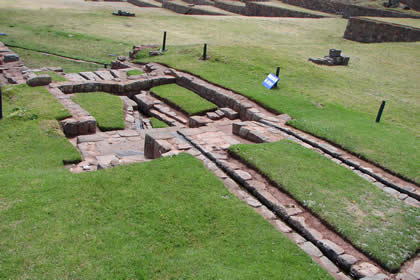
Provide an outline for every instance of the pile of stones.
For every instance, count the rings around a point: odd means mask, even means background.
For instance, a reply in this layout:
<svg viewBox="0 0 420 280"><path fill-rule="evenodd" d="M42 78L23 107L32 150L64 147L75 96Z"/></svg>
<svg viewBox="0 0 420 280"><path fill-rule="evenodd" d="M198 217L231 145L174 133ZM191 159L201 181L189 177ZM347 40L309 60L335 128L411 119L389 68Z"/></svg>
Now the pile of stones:
<svg viewBox="0 0 420 280"><path fill-rule="evenodd" d="M317 64L324 65L332 66L343 65L347 66L349 62L350 57L344 56L341 55L341 50L334 49L330 49L329 52L329 56L324 56L324 58L309 58L309 62L310 61Z"/></svg>
<svg viewBox="0 0 420 280"><path fill-rule="evenodd" d="M135 17L135 15L136 14L132 13L126 11L118 10L117 12L113 12L112 15L121 16Z"/></svg>

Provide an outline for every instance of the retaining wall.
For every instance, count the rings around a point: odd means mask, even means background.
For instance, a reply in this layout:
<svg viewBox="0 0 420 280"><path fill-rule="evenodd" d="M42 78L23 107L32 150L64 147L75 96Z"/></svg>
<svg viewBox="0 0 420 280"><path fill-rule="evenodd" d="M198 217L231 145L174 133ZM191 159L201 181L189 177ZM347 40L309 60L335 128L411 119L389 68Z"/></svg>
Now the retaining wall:
<svg viewBox="0 0 420 280"><path fill-rule="evenodd" d="M333 14L342 15L348 18L352 16L364 16L387 17L412 18L420 18L419 16L412 15L399 12L358 6L334 1L326 0L281 0L282 2L293 5L299 6L305 8Z"/></svg>
<svg viewBox="0 0 420 280"><path fill-rule="evenodd" d="M400 1L404 3L412 9L419 11L420 11L420 1L416 0L402 0L404 1Z"/></svg>
<svg viewBox="0 0 420 280"><path fill-rule="evenodd" d="M162 7L173 11L180 14L197 15L226 15L226 14L209 11L206 10L193 7L186 6L181 4L167 1L163 2Z"/></svg>
<svg viewBox="0 0 420 280"><path fill-rule="evenodd" d="M230 2L220 1L215 1L214 3L215 7L228 11L234 13L247 16L247 9L245 5L241 6L228 3Z"/></svg>
<svg viewBox="0 0 420 280"><path fill-rule="evenodd" d="M161 7L157 4L155 5L150 3L139 0L128 0L126 1L136 6L143 7Z"/></svg>
<svg viewBox="0 0 420 280"><path fill-rule="evenodd" d="M250 16L274 17L287 17L310 18L324 18L325 16L308 13L297 11L287 9L279 7L264 4L264 2L258 2L260 3L252 2L247 2L246 5L247 15Z"/></svg>
<svg viewBox="0 0 420 280"><path fill-rule="evenodd" d="M409 42L420 41L420 29L418 28L383 22L362 18L350 18L344 35L345 39L366 43L383 42Z"/></svg>
<svg viewBox="0 0 420 280"><path fill-rule="evenodd" d="M214 5L214 2L205 0L182 0L182 1L190 4L199 5L207 5L211 6Z"/></svg>

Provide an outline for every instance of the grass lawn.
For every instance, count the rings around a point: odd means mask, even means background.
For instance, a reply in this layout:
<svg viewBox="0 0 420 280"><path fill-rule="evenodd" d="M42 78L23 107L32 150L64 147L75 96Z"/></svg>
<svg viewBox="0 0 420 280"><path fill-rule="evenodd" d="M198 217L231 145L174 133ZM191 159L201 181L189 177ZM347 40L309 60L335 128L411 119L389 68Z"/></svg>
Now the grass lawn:
<svg viewBox="0 0 420 280"><path fill-rule="evenodd" d="M96 119L98 127L103 131L106 131L120 129L124 129L124 123L123 104L119 96L112 95L104 92L91 92L87 93L76 93L72 98L72 100L79 104L81 107L87 111Z"/></svg>
<svg viewBox="0 0 420 280"><path fill-rule="evenodd" d="M135 69L133 70L131 70L127 71L127 76L134 76L143 74L145 73L139 70Z"/></svg>
<svg viewBox="0 0 420 280"><path fill-rule="evenodd" d="M19 55L20 59L28 68L35 69L45 67L62 67L64 72L69 73L73 73L95 71L104 65L88 63L79 62L66 59L51 55L47 55L36 51L32 51L19 48L13 48L9 48Z"/></svg>
<svg viewBox="0 0 420 280"><path fill-rule="evenodd" d="M286 113L295 118L288 124L328 140L381 165L414 181L420 182L420 161L417 160L420 155L420 144L418 132L399 125L390 118L391 111L397 110L397 102L409 101L401 96L400 101L388 101L381 123L375 123L375 118L380 102L373 104L371 111L362 110L352 103L358 99L357 91L369 90L368 82L372 82L367 75L365 80L355 80L353 76L345 74L346 68L340 71L303 62L285 55L277 55L274 62L272 56L272 51L259 48L221 47L215 46L211 48L211 58L205 62L199 60L201 46L173 47L163 56L150 58L156 61L165 63L194 73L210 81L234 90L258 102L268 108L279 113ZM277 65L281 65L279 88L270 91L261 86L261 82L270 70L274 71ZM340 105L337 98L341 98L346 94L354 94L353 101L346 101L347 106ZM420 111L411 112L411 116L420 119ZM331 98L323 93L327 91L337 96ZM419 103L415 97L412 101L415 108ZM315 101L323 104L322 109L315 105ZM414 127L418 125L414 118L411 122ZM317 92L317 96L311 96L312 92Z"/></svg>
<svg viewBox="0 0 420 280"><path fill-rule="evenodd" d="M287 140L283 140L279 142L256 145L236 145L231 147L230 151L266 176L291 195L302 204L333 227L339 233L363 251L381 263L390 270L396 271L405 260L414 255L420 246L420 231L418 220L420 209L410 206L391 196L344 167L338 165L319 154Z"/></svg>
<svg viewBox="0 0 420 280"><path fill-rule="evenodd" d="M175 84L170 84L168 85L164 85L152 88L151 91L154 95L158 96L161 99L182 111L190 116L195 115L202 114L209 111L217 109L216 105L202 98L195 93L187 89L182 87Z"/></svg>
<svg viewBox="0 0 420 280"><path fill-rule="evenodd" d="M55 72L51 71L45 71L41 72L36 72L37 75L44 75L44 74L48 75L52 78L52 82L56 82L65 81L67 80L62 76Z"/></svg>
<svg viewBox="0 0 420 280"><path fill-rule="evenodd" d="M162 128L169 127L166 123L156 118L153 117L149 119L151 124L153 128Z"/></svg>
<svg viewBox="0 0 420 280"><path fill-rule="evenodd" d="M170 158L164 158L145 163L119 167L90 173L72 174L63 168L62 159L80 156L63 135L48 133L43 124L63 117L63 109L50 95L44 94L42 86L25 92L25 86L18 86L5 91L4 103L7 114L15 106L26 106L40 115L37 120L25 120L5 117L0 123L0 221L0 279L219 279L333 279L302 251L251 209L230 194L217 178L192 156L185 154Z"/></svg>

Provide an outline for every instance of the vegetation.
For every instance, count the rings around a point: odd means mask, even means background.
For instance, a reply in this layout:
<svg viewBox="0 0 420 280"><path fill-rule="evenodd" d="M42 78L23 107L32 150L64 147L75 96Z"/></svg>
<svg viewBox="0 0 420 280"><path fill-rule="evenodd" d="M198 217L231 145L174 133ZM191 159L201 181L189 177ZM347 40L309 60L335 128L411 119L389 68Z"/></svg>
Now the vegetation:
<svg viewBox="0 0 420 280"><path fill-rule="evenodd" d="M419 242L420 230L417 219L420 214L420 209L409 206L381 190L344 167L338 165L327 158L315 152L288 140L283 140L279 142L257 145L236 145L229 148L232 153L263 174L291 195L303 205L329 224L339 233L359 248L391 270L396 271L405 260L414 255L419 248Z"/></svg>
<svg viewBox="0 0 420 280"><path fill-rule="evenodd" d="M153 128L164 128L169 126L164 122L156 118L153 117L149 119L151 124Z"/></svg>
<svg viewBox="0 0 420 280"><path fill-rule="evenodd" d="M189 115L193 115L202 114L208 111L217 109L216 105L202 98L193 92L189 90L175 84L169 84L156 87L152 88L152 93L157 96L161 99L170 104L176 107L185 113Z"/></svg>
<svg viewBox="0 0 420 280"><path fill-rule="evenodd" d="M127 76L134 76L143 74L145 73L137 69L134 69L132 70L127 71Z"/></svg>
<svg viewBox="0 0 420 280"><path fill-rule="evenodd" d="M53 71L41 71L43 72L38 72L35 74L39 75L41 75L45 74L50 76L51 77L53 82L67 81L66 80L63 76L62 76Z"/></svg>
<svg viewBox="0 0 420 280"><path fill-rule="evenodd" d="M26 90L26 86L17 86L5 91L5 108L7 113L15 106L28 106L40 115L37 120L28 120L5 118L0 121L0 153L2 157L0 164L0 255L1 262L0 279L208 279L212 278L223 279L333 279L294 244L279 233L256 213L229 193L218 179L192 156L184 154L170 158L164 158L145 163L80 174L72 174L63 168L62 159L79 156L75 148L61 135L51 133L47 123L63 117L63 110L51 95L44 94L43 87Z"/></svg>
<svg viewBox="0 0 420 280"><path fill-rule="evenodd" d="M96 71L101 65L89 63L79 62L51 55L44 54L37 51L32 51L19 48L9 48L14 52L19 54L20 59L28 68L35 69L45 67L62 67L64 72L69 73L76 73L81 72Z"/></svg>
<svg viewBox="0 0 420 280"><path fill-rule="evenodd" d="M120 129L124 129L124 121L123 104L119 96L112 95L104 92L91 92L87 93L77 93L71 98L78 104L87 111L96 119L98 127L103 131L106 131Z"/></svg>
<svg viewBox="0 0 420 280"><path fill-rule="evenodd" d="M330 141L417 182L420 182L420 163L417 159L420 155L420 143L415 132L397 125L388 115L397 105L395 100L388 102L381 124L375 123L375 116L380 103L378 99L373 112L363 112L352 107L354 101L347 100L348 106L339 105L335 99L342 99L342 95L347 91L352 94L370 87L364 81L354 80L353 76L348 75L305 62L301 62L288 56L277 56L275 63L271 57L272 51L252 48L226 47L212 47L211 58L206 62L199 61L200 47L174 47L162 57L152 57L154 61L163 62L172 66L185 69L213 82L234 90L254 100L268 108L279 113L287 113L294 118L288 124ZM277 89L270 91L261 86L261 82L268 73L266 69L275 69L277 65L281 65L280 81ZM335 97L320 97L327 91L333 91ZM319 97L309 96L309 92L319 92ZM420 117L420 111L410 113ZM370 82L370 76L366 75L365 80ZM417 126L416 121L411 121L412 125ZM340 88L339 94L333 88ZM258 52L258 56L253 55Z"/></svg>

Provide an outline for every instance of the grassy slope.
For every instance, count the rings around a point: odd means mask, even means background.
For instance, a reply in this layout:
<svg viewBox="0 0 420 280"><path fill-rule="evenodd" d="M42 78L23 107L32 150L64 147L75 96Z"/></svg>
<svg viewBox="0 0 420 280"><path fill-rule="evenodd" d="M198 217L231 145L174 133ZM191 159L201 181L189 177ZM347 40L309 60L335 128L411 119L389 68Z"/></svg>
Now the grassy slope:
<svg viewBox="0 0 420 280"><path fill-rule="evenodd" d="M184 154L171 158L165 158L142 164L138 164L83 174L72 174L63 168L61 160L78 154L65 138L59 135L48 135L41 127L41 123L61 118L63 114L57 102L47 95L20 95L20 91L15 91L18 97L16 101L10 91L6 91L5 106L7 112L17 103L30 104L35 100L41 116L37 121L25 121L6 118L0 121L0 221L0 278L17 279L234 279L333 279L306 255L252 210L229 193L215 176L205 169L202 164L191 156Z"/></svg>
<svg viewBox="0 0 420 280"><path fill-rule="evenodd" d="M164 128L169 126L164 122L156 118L151 118L149 119L151 124L153 128Z"/></svg>
<svg viewBox="0 0 420 280"><path fill-rule="evenodd" d="M124 122L123 105L121 100L119 96L112 95L104 92L91 92L89 93L76 93L72 98L72 100L79 104L83 108L87 111L96 119L98 127L103 131L106 131L118 129L124 129Z"/></svg>
<svg viewBox="0 0 420 280"><path fill-rule="evenodd" d="M193 92L189 90L175 84L168 85L164 85L156 87L151 89L152 93L169 102L180 108L182 111L189 115L193 115L202 114L208 111L217 109L216 105L202 98Z"/></svg>
<svg viewBox="0 0 420 280"><path fill-rule="evenodd" d="M345 75L328 71L311 64L300 62L285 56L281 56L274 62L270 55L271 51L250 48L244 49L238 48L212 47L212 58L206 62L199 61L199 47L173 47L166 55L152 60L159 61L188 70L209 80L235 90L277 112L290 114L295 119L289 123L296 127L329 140L342 146L347 149L418 182L420 178L420 163L417 159L420 151L420 142L416 134L394 124L387 118L387 109L395 104L388 104L381 124L375 123L375 115L350 109L333 103L326 102L320 97L314 100L322 101L325 106L321 109L313 104L313 97L307 97L307 91L323 91L326 87L340 89L336 94L341 94L341 89L362 90L364 82L358 83ZM279 89L268 91L260 84L267 73L266 69L275 69L275 62L282 66ZM259 56L253 56L257 51Z"/></svg>
<svg viewBox="0 0 420 280"><path fill-rule="evenodd" d="M351 171L312 151L302 147L290 141L283 140L275 143L256 145L237 145L230 148L232 152L257 169L288 192L300 202L334 227L337 231L354 244L392 270L397 270L401 264L408 258L415 255L420 246L420 230L417 219L420 214L420 209L409 206L364 180Z"/></svg>
<svg viewBox="0 0 420 280"><path fill-rule="evenodd" d="M73 61L55 56L43 54L35 51L26 50L18 48L11 48L14 52L19 54L21 61L29 68L33 69L45 67L62 67L64 72L69 73L76 73L81 72L96 71L100 67L102 67L102 65L87 63Z"/></svg>

